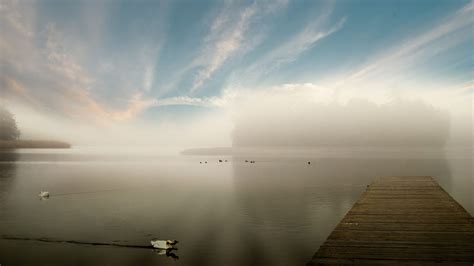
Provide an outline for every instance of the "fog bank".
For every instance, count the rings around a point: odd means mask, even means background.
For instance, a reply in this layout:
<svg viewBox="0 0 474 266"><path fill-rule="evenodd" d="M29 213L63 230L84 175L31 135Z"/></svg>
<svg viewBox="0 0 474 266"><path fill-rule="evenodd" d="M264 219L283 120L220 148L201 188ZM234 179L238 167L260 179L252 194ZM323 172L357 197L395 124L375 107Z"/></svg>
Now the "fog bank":
<svg viewBox="0 0 474 266"><path fill-rule="evenodd" d="M269 97L260 103L250 102L238 113L233 134L233 145L238 147L253 146L430 146L441 147L445 145L450 135L450 117L448 113L417 100L396 99L384 104L378 104L362 99L351 99L347 103L331 102L316 102L296 97Z"/></svg>
<svg viewBox="0 0 474 266"><path fill-rule="evenodd" d="M293 88L284 87L267 88L263 90L248 90L230 91L219 98L220 106L206 107L204 112L191 111L181 114L167 113L158 108L151 110L152 116L141 116L129 121L106 121L99 123L85 118L81 120L65 117L58 113L42 112L20 105L10 105L22 134L21 139L41 139L66 141L75 146L118 146L176 147L183 148L216 147L343 147L351 146L366 147L413 147L436 147L453 146L472 147L472 118L471 105L467 98L460 104L452 104L456 111L431 102L425 97L393 97L387 96L382 100L375 100L361 93L358 97L342 97L342 92L311 86L304 85ZM446 99L445 105L454 101Z"/></svg>

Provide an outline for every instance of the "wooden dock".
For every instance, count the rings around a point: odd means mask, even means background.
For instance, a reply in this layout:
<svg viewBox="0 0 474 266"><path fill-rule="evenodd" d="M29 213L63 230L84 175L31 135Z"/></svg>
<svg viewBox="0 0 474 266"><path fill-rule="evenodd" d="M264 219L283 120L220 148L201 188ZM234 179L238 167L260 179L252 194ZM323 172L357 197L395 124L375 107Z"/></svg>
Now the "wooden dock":
<svg viewBox="0 0 474 266"><path fill-rule="evenodd" d="M375 180L367 189L317 251L309 265L359 264L396 265L474 265L474 221L471 215L448 194L444 191L432 177L383 177Z"/></svg>

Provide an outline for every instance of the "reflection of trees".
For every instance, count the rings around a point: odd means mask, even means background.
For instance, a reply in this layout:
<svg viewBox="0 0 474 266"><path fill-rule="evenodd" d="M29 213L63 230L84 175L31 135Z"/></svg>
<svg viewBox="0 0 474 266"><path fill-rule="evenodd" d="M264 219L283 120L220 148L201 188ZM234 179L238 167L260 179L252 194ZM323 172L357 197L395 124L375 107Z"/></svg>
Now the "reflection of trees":
<svg viewBox="0 0 474 266"><path fill-rule="evenodd" d="M16 167L15 163L18 159L18 154L13 151L0 151L0 206L2 205L1 203L4 202L5 196L11 188L14 178L16 170Z"/></svg>
<svg viewBox="0 0 474 266"><path fill-rule="evenodd" d="M449 185L448 179L452 176L445 157L436 158L413 158L409 159L401 158L325 158L311 159L311 166L306 165L306 159L289 158L284 162L263 163L254 165L246 164L234 164L234 179L236 190L236 196L239 197L239 202L245 205L248 214L258 216L263 219L267 216L276 218L280 208L293 206L298 203L310 203L309 197L315 194L315 189L320 198L327 194L330 198L333 192L330 188L337 187L364 186L368 184L377 176L435 176L439 181ZM348 200L352 200L352 196L342 193L340 198L333 199L341 204ZM291 214L298 214L298 210L291 210ZM235 158L234 160L238 161L243 159ZM336 206L332 207L336 209L340 207Z"/></svg>
<svg viewBox="0 0 474 266"><path fill-rule="evenodd" d="M12 167L14 162L18 160L18 154L14 151L16 150L0 150L0 162L12 162Z"/></svg>
<svg viewBox="0 0 474 266"><path fill-rule="evenodd" d="M435 158L422 157L409 159L403 158L374 157L370 158L312 158L310 167L306 164L307 158L262 158L255 164L236 163L233 168L234 172L235 197L238 211L251 226L241 226L245 229L241 234L254 236L242 245L253 246L254 250L260 250L262 254L254 254L249 251L242 251L245 255L254 257L254 262L266 261L266 256L286 258L290 265L300 260L310 258L317 248L325 239L334 227L351 207L368 184L377 176L432 176L445 185L450 185L451 174L446 159L441 155ZM235 157L234 161L243 162L244 158ZM286 254L275 254L280 251ZM246 241L245 237L240 241Z"/></svg>

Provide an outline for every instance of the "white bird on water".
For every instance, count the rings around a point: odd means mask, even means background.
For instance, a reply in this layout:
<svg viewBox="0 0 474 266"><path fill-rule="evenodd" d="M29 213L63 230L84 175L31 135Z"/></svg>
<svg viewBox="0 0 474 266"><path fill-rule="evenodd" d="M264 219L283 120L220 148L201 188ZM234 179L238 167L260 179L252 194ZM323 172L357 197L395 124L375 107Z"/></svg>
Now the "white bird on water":
<svg viewBox="0 0 474 266"><path fill-rule="evenodd" d="M177 240L151 240L151 244L154 248L161 249L173 249L174 247L178 242Z"/></svg>
<svg viewBox="0 0 474 266"><path fill-rule="evenodd" d="M50 194L49 192L45 191L40 191L39 195L38 196L43 199L44 198L49 198Z"/></svg>

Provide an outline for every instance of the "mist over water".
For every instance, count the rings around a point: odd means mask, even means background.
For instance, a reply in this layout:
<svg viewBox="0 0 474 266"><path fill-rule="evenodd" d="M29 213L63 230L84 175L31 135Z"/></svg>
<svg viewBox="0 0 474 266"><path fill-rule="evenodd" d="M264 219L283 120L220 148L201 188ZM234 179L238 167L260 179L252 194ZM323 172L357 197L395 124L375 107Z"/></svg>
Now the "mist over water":
<svg viewBox="0 0 474 266"><path fill-rule="evenodd" d="M232 156L187 156L172 152L133 152L78 148L64 151L44 150L24 150L0 153L0 234L4 236L29 238L33 239L46 238L54 240L113 243L128 245L147 245L152 237L180 240L177 260L143 249L17 240L0 239L0 256L6 265L61 265L101 265L112 262L117 265L158 264L165 265L304 265L375 176L432 175L457 200L470 212L474 212L472 177L472 151L425 149L357 149L351 148L300 150L277 149L257 150L248 149ZM41 190L49 190L52 196L49 200L38 200L37 193ZM256 160L255 164L245 163L244 160ZM217 159L227 159L227 163L219 163Z"/></svg>
<svg viewBox="0 0 474 266"><path fill-rule="evenodd" d="M324 98L320 92L314 96L312 90L276 88L271 91L232 100L230 106L177 122L154 125L148 121L99 127L88 127L86 123L69 124L51 120L46 129L70 137L74 146L69 150L0 150L0 263L7 265L147 265L302 265L306 263L375 177L384 176L433 176L445 190L469 212L474 213L474 188L472 136L472 116L456 116L448 111L419 100L396 98L380 103L357 97L344 102L337 97ZM167 256L146 248L153 238L179 240L178 250ZM46 200L38 200L39 191L50 191L51 197ZM40 136L29 128L26 136Z"/></svg>
<svg viewBox="0 0 474 266"><path fill-rule="evenodd" d="M272 97L267 101L253 105L240 113L233 132L233 145L238 146L300 146L304 147L347 146L380 146L384 147L395 146L422 146L443 147L449 138L450 120L448 113L420 101L414 101L398 99L384 104L378 104L362 99L353 99L344 105L336 102L324 103L316 103L300 97Z"/></svg>
<svg viewBox="0 0 474 266"><path fill-rule="evenodd" d="M442 187L470 213L474 215L474 122L472 68L474 1L286 1L211 1L114 1L0 0L0 109L7 108L0 121L0 183L0 266L22 265L305 265L374 178L381 176L433 176ZM150 249L150 239L178 239L178 250L166 253ZM18 147L68 147L72 149L22 149ZM50 191L50 198L39 200L39 191Z"/></svg>

